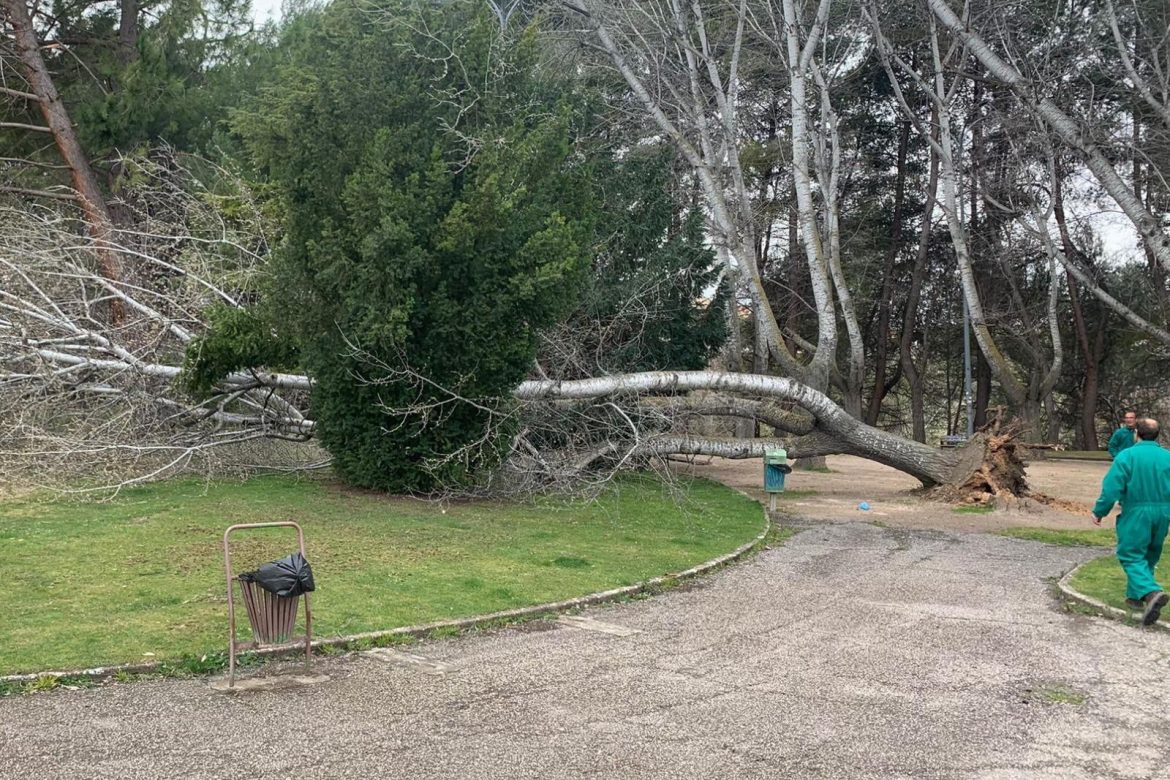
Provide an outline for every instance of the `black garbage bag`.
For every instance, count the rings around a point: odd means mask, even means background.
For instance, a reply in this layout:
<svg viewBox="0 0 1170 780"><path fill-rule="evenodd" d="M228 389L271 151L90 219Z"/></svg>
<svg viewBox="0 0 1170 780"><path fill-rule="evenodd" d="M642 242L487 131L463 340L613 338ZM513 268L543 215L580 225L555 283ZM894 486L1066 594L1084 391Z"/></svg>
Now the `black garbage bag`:
<svg viewBox="0 0 1170 780"><path fill-rule="evenodd" d="M255 583L265 590L280 597L294 597L316 590L311 567L309 563L300 553L296 552L282 559L263 564L255 571L240 573L239 578L244 581Z"/></svg>

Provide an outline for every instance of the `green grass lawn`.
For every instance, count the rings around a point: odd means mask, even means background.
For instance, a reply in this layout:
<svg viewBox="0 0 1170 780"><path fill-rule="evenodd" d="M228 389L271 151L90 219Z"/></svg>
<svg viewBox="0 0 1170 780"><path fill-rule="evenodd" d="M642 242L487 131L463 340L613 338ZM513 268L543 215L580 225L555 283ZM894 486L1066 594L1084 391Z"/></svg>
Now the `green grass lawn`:
<svg viewBox="0 0 1170 780"><path fill-rule="evenodd" d="M545 500L530 504L458 503L445 506L347 489L326 481L273 476L238 482L171 481L129 490L107 503L12 501L0 508L1 614L0 674L170 659L226 648L226 595L221 542L224 529L234 523L294 520L302 524L318 588L313 595L314 635L321 638L473 615L553 601L633 583L695 565L747 543L763 529L759 505L725 487L704 481L687 483L684 498L670 497L654 479L626 479L595 502ZM247 531L233 537L233 566L238 572L295 550L295 533L290 529ZM248 638L247 620L239 603L243 638Z"/></svg>
<svg viewBox="0 0 1170 780"><path fill-rule="evenodd" d="M790 489L776 494L779 499L802 499L818 496L818 491L814 489Z"/></svg>
<svg viewBox="0 0 1170 780"><path fill-rule="evenodd" d="M1064 546L1091 546L1112 547L1115 543L1115 537L1113 529L1099 528L1090 528L1071 530L1059 530L1042 528L1022 527L1020 528L1009 528L998 531L1001 535Z"/></svg>
<svg viewBox="0 0 1170 780"><path fill-rule="evenodd" d="M951 512L958 514L989 514L994 511L994 507L989 505L962 505L953 507Z"/></svg>

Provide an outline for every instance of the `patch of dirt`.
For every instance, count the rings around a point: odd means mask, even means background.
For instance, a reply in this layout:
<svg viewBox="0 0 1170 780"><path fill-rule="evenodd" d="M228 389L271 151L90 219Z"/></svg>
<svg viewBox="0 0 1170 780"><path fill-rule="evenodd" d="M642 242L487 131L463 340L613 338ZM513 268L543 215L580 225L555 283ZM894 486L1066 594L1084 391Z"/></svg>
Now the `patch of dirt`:
<svg viewBox="0 0 1170 780"><path fill-rule="evenodd" d="M958 493L952 497L922 490L918 480L884 465L853 456L840 455L827 457L828 473L795 469L786 479L786 489L794 492L790 498L780 494L778 509L823 522L872 522L894 527L919 528L961 532L982 532L1014 527L1040 527L1058 529L1092 529L1090 512L1110 463L1102 461L1036 460L1027 465L1027 476L1033 495L1018 501L1015 507L981 514L954 511L965 505ZM763 471L760 460L731 460L720 458L696 458L693 463L672 463L676 472L713 479L740 490L765 504L768 495L762 491ZM862 501L869 505L869 511L858 509Z"/></svg>
<svg viewBox="0 0 1170 780"><path fill-rule="evenodd" d="M30 486L4 482L0 482L0 501L6 502L11 501L18 501L30 496L36 492L37 488Z"/></svg>

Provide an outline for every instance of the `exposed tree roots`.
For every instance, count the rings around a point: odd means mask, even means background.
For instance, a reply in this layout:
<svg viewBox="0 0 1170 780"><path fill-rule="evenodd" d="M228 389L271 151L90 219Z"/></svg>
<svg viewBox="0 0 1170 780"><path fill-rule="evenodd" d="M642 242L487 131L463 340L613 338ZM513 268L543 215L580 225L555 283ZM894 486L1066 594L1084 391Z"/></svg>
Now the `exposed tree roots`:
<svg viewBox="0 0 1170 780"><path fill-rule="evenodd" d="M955 484L939 486L929 493L934 498L952 503L993 506L1003 509L1018 507L1020 500L1030 496L1030 490L1027 481L1025 463L1026 452L1035 447L1021 440L1028 429L1018 421L1004 421L1004 409L997 408L990 422L980 430L964 448L967 456L961 459L959 468L968 472L965 479L956 479Z"/></svg>

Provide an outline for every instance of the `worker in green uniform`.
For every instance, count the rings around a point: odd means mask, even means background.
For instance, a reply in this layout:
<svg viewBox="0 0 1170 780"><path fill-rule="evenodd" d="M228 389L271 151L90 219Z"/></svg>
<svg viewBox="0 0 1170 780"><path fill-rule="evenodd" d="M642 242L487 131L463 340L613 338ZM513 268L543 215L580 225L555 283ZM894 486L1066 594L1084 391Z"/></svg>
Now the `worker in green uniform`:
<svg viewBox="0 0 1170 780"><path fill-rule="evenodd" d="M1110 457L1115 459L1120 452L1132 446L1136 441L1134 430L1136 423L1136 414L1133 410L1124 412L1123 425L1116 430L1110 438L1107 447Z"/></svg>
<svg viewBox="0 0 1170 780"><path fill-rule="evenodd" d="M1093 523L1099 525L1117 502L1122 506L1116 522L1117 547L1115 552L1127 578L1126 598L1129 605L1143 610L1142 625L1150 625L1157 621L1161 610L1170 600L1155 579L1154 574L1170 524L1170 452L1157 443L1159 423L1151 417L1136 420L1135 426L1138 442L1117 455L1103 481L1101 493L1093 509Z"/></svg>

